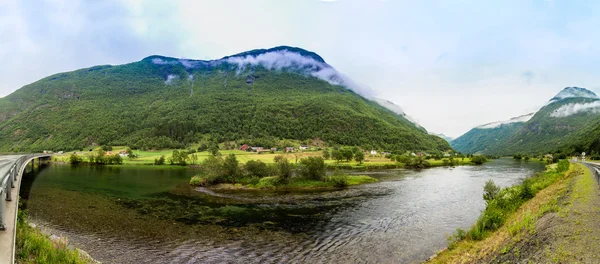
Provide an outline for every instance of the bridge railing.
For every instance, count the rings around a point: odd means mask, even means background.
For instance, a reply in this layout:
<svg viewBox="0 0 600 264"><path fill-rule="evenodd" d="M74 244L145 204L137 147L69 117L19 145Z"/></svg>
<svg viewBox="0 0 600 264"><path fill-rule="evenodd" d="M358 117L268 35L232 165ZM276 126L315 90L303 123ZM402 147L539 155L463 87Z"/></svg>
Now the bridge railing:
<svg viewBox="0 0 600 264"><path fill-rule="evenodd" d="M0 230L6 230L6 201L12 201L12 189L15 188L15 182L17 177L21 176L21 170L24 169L24 164L30 160L39 157L46 157L50 155L44 154L30 154L21 156L10 165L10 168L6 174L0 175Z"/></svg>

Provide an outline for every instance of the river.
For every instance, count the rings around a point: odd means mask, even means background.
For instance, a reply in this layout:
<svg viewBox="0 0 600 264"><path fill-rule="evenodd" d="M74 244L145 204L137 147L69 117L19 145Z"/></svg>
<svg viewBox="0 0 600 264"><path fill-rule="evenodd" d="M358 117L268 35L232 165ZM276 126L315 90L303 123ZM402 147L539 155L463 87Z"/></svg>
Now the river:
<svg viewBox="0 0 600 264"><path fill-rule="evenodd" d="M72 166L57 164L48 165L36 174L24 178L22 190L30 221L43 228L45 232L67 236L71 244L86 251L93 257L105 263L411 263L420 262L446 246L446 236L458 228L466 229L475 222L485 203L482 198L484 182L492 178L500 186L509 186L545 167L540 163L498 159L479 166L442 167L416 171L403 169L352 173L365 174L378 178L380 182L334 191L287 192L267 191L225 192L214 193L190 187L187 182L195 172L191 169L119 166L115 167Z"/></svg>

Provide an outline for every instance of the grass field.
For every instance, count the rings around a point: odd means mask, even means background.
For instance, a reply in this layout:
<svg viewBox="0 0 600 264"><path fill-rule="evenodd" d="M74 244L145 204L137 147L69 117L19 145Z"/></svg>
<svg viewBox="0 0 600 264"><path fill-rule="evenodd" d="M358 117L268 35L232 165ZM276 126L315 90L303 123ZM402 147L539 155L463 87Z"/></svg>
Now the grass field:
<svg viewBox="0 0 600 264"><path fill-rule="evenodd" d="M274 158L279 155L283 155L289 159L291 163L296 163L296 157L298 161L302 158L313 156L322 156L322 151L307 151L300 153L285 153L281 152L271 153L262 153L260 154L238 150L220 150L221 155L235 154L238 161L243 164L251 160L259 160L268 164L274 163ZM402 164L390 160L381 155L365 155L365 160L360 164L355 161L345 162L347 161L338 162L334 160L326 160L325 163L333 167L359 169L362 168L381 168L402 167ZM154 164L154 160L159 158L164 155L166 160L171 157L173 150L153 150L149 151L135 150L134 153L139 156L136 159L124 158L123 164L128 165L150 165ZM66 152L62 154L55 154L53 158L56 161L69 163L69 156L74 152ZM198 164L211 155L208 151L203 152L196 152L195 154L198 158ZM436 160L430 159L428 161L432 167L445 166L442 160ZM457 158L459 165L472 165L470 158ZM115 153L126 150L126 147L120 146L115 146L112 152ZM86 154L90 151L79 152L78 150L77 154L84 157L86 161Z"/></svg>

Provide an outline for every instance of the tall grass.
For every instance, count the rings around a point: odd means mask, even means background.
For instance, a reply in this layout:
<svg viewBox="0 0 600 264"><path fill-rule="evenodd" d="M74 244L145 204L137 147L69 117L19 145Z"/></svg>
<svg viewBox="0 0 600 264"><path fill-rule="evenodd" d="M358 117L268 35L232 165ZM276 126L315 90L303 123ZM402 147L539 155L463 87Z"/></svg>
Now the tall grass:
<svg viewBox="0 0 600 264"><path fill-rule="evenodd" d="M502 226L511 214L515 212L523 203L534 197L536 193L545 188L564 176L570 165L569 161L563 160L553 169L538 173L531 177L524 179L521 184L502 189L495 195L493 199L489 199L486 207L479 217L475 225L468 230L465 236L461 236L460 239L465 238L473 240L481 240L488 236L489 234ZM457 242L456 235L451 239L449 244L453 245ZM525 226L530 226L530 223L524 223Z"/></svg>
<svg viewBox="0 0 600 264"><path fill-rule="evenodd" d="M50 263L55 264L66 263L70 264L93 263L93 262L80 255L78 251L67 246L67 240L63 238L53 241L47 236L43 234L37 229L30 226L27 222L25 214L19 210L18 215L17 231L16 240L16 257L18 263Z"/></svg>

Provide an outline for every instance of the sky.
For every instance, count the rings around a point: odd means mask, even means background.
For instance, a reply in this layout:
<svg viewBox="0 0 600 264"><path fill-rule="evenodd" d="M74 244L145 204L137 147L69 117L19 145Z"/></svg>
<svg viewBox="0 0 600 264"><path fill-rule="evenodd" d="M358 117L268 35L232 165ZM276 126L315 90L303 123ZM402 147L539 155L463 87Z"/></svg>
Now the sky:
<svg viewBox="0 0 600 264"><path fill-rule="evenodd" d="M508 119L535 111L566 86L580 86L600 93L600 33L600 1L517 0L479 1L456 0L448 1L341 0L337 1L297 0L142 1L14 0L0 0L0 96L5 96L25 85L52 74L97 65L130 63L153 54L190 59L214 59L249 50L284 45L300 47L318 53L328 63L357 83L373 90L377 97L389 100L402 107L406 113L429 131L456 137L479 125Z"/></svg>

